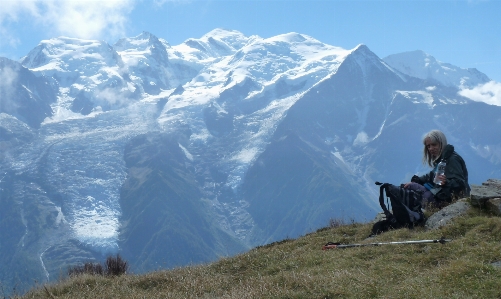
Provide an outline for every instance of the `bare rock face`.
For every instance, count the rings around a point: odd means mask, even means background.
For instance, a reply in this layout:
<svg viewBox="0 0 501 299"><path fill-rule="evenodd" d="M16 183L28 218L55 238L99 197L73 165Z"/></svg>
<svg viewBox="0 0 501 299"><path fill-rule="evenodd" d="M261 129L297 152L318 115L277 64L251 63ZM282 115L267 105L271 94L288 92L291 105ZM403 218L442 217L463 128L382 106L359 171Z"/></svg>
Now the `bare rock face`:
<svg viewBox="0 0 501 299"><path fill-rule="evenodd" d="M492 198L494 199L489 199L486 203L486 208L487 208L495 213L496 215L501 216L501 198Z"/></svg>
<svg viewBox="0 0 501 299"><path fill-rule="evenodd" d="M431 216L426 222L425 227L428 229L436 229L448 224L455 218L464 214L465 214L470 207L470 205L477 207L486 208L501 216L501 180L497 179L489 179L481 185L472 185L471 188L470 199L469 204L466 198L458 200L458 201L442 209Z"/></svg>
<svg viewBox="0 0 501 299"><path fill-rule="evenodd" d="M471 185L471 201L472 205L482 207L486 205L487 201L495 198L500 199L501 197L501 180L497 179L489 179L481 185ZM499 202L499 200L496 201Z"/></svg>

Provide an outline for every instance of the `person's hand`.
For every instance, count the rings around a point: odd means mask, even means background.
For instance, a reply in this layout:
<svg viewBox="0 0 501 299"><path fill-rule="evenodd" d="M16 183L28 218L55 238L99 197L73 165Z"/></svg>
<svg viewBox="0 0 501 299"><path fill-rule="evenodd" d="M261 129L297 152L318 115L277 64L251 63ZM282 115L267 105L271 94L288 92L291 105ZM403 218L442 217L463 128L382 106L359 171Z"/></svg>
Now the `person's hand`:
<svg viewBox="0 0 501 299"><path fill-rule="evenodd" d="M438 175L437 177L439 181L440 179L441 184L440 184L441 186L445 185L447 181L446 178L445 174L443 175Z"/></svg>
<svg viewBox="0 0 501 299"><path fill-rule="evenodd" d="M404 188L407 189L408 187L412 182L409 182L404 184Z"/></svg>

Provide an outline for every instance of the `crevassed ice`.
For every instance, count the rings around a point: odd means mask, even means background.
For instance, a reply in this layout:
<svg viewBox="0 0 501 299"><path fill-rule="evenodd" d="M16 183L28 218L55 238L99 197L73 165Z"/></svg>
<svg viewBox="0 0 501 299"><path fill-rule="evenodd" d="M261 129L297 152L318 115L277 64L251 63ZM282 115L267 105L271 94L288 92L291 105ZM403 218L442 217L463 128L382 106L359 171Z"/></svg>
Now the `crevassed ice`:
<svg viewBox="0 0 501 299"><path fill-rule="evenodd" d="M125 145L132 137L144 133L157 130L157 124L155 120L156 103L142 102L120 110L111 111L84 118L61 121L56 120L45 122L41 129L40 139L34 141L31 147L26 147L24 152L13 157L11 165L19 173L41 172L47 189L57 186L54 190L61 198L61 205L58 209L57 224L65 220L71 229L73 238L98 250L111 251L118 248L117 241L121 210L119 202L120 196L120 187L126 179L126 167L123 157Z"/></svg>

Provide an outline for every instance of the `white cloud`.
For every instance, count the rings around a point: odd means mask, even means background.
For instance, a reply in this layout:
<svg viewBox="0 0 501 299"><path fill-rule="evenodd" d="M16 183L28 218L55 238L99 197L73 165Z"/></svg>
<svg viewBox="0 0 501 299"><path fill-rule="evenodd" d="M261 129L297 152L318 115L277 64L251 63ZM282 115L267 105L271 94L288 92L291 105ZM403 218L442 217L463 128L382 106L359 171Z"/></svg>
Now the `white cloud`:
<svg viewBox="0 0 501 299"><path fill-rule="evenodd" d="M96 98L99 104L114 106L122 106L128 102L129 100L125 94L116 88L105 88L105 89L98 91L95 92Z"/></svg>
<svg viewBox="0 0 501 299"><path fill-rule="evenodd" d="M18 21L19 15L24 12L34 15L38 14L37 11L37 6L36 2L40 1L32 1L26 0L28 1L2 1L2 4L0 8L0 20L2 24L6 21Z"/></svg>
<svg viewBox="0 0 501 299"><path fill-rule="evenodd" d="M15 111L17 106L13 98L14 92L14 88L13 86L17 79L17 72L9 67L5 67L0 70L0 111L5 112L9 112L11 113Z"/></svg>
<svg viewBox="0 0 501 299"><path fill-rule="evenodd" d="M25 0L21 1L3 1L0 10L0 31L1 37L9 39L10 44L14 43L16 40L8 34L10 28L14 28L18 22L31 22L33 26L41 26L54 35L62 35L73 37L91 39L101 39L105 37L119 37L123 36L128 15L131 11L135 2L134 0Z"/></svg>
<svg viewBox="0 0 501 299"><path fill-rule="evenodd" d="M501 106L501 83L494 81L490 81L490 82L483 84L478 85L470 90L466 88L459 91L459 95L463 96L475 101L482 102L492 105Z"/></svg>
<svg viewBox="0 0 501 299"><path fill-rule="evenodd" d="M370 140L366 132L362 131L363 132L358 133L356 138L353 143L354 146L362 146L369 142Z"/></svg>
<svg viewBox="0 0 501 299"><path fill-rule="evenodd" d="M13 47L17 46L20 42L19 38L9 30L9 26L11 23L15 23L19 21L19 17L23 12L27 13L32 14L36 13L35 5L34 1L1 1L0 12L0 46L7 44L8 45Z"/></svg>
<svg viewBox="0 0 501 299"><path fill-rule="evenodd" d="M8 30L0 26L0 46L6 44L12 47L14 47L20 44L20 39L14 35Z"/></svg>

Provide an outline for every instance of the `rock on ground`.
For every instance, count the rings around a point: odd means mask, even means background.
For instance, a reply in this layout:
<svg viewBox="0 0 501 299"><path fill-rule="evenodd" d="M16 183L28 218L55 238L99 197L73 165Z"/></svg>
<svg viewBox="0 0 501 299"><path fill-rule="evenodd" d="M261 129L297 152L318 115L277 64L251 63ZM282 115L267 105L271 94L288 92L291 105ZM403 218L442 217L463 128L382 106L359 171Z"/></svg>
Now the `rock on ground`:
<svg viewBox="0 0 501 299"><path fill-rule="evenodd" d="M470 196L472 205L481 207L485 206L486 202L490 199L501 198L501 180L497 179L489 179L481 185L471 185L471 191Z"/></svg>
<svg viewBox="0 0 501 299"><path fill-rule="evenodd" d="M454 219L466 213L470 206L467 199L463 198L452 204L445 207L428 218L425 224L425 228L430 230L437 229L446 225L450 223Z"/></svg>

